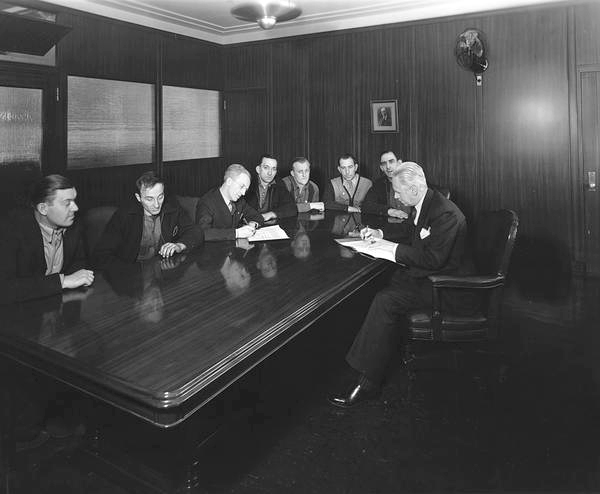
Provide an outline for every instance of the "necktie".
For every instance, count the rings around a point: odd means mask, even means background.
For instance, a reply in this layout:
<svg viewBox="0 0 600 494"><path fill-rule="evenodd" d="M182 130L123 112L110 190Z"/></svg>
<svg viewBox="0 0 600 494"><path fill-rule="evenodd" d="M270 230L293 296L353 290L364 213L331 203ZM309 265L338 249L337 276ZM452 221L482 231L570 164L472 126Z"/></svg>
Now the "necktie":
<svg viewBox="0 0 600 494"><path fill-rule="evenodd" d="M230 201L228 204L228 206L230 213L233 213L233 203Z"/></svg>
<svg viewBox="0 0 600 494"><path fill-rule="evenodd" d="M411 205L409 215L409 219L414 225L414 223L416 216L416 209L413 205L412 207Z"/></svg>

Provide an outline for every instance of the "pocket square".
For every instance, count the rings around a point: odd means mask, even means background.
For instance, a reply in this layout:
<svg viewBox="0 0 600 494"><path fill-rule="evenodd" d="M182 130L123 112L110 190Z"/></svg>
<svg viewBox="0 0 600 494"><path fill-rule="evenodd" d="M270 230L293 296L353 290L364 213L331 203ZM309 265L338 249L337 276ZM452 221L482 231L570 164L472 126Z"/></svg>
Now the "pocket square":
<svg viewBox="0 0 600 494"><path fill-rule="evenodd" d="M428 229L422 228L420 232L420 236L421 240L425 239L426 238L430 235L431 231L430 233L431 228L426 228Z"/></svg>
<svg viewBox="0 0 600 494"><path fill-rule="evenodd" d="M175 227L174 227L172 232L172 236L174 239L177 235L179 231L179 229L177 225L175 225Z"/></svg>

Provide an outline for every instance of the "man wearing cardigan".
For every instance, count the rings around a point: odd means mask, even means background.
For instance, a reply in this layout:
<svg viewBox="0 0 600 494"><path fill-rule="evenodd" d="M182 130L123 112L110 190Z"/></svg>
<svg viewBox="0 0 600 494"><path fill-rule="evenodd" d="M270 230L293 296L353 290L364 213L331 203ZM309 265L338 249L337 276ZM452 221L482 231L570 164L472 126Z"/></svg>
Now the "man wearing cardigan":
<svg viewBox="0 0 600 494"><path fill-rule="evenodd" d="M75 221L75 213L79 210L76 201L77 191L67 178L60 175L49 175L41 179L34 187L30 200L31 208L12 211L0 226L0 303L8 303L43 297L60 293L64 289L71 289L92 285L94 278L94 272L85 268L86 264L82 235Z"/></svg>
<svg viewBox="0 0 600 494"><path fill-rule="evenodd" d="M386 369L394 354L398 342L402 341L405 316L409 311L431 307L432 289L428 276L432 274L470 274L472 267L466 254L467 223L464 216L455 204L438 192L428 187L422 168L414 162L402 163L392 181L393 190L402 203L412 208L409 219L411 230L411 241L407 244L397 244L395 252L396 262L406 266L397 268L386 287L375 296L360 330L346 356L348 364L359 373L358 383L346 394L332 397L329 401L336 406L346 408L351 407L360 402L375 397L385 376ZM384 232L366 227L360 232L363 238L384 238ZM447 298L442 303L461 302Z"/></svg>
<svg viewBox="0 0 600 494"><path fill-rule="evenodd" d="M324 211L324 203L319 201L319 188L316 183L310 180L310 163L306 157L295 157L292 163L292 169L289 176L284 177L282 180L288 191L293 199L299 213L303 212L307 212L312 209Z"/></svg>
<svg viewBox="0 0 600 494"><path fill-rule="evenodd" d="M352 155L346 154L340 157L338 161L339 164L338 169L340 176L330 180L325 189L323 199L326 209L330 209L351 212L360 212L362 203L367 193L372 186L372 181L357 174L358 166L356 159Z"/></svg>

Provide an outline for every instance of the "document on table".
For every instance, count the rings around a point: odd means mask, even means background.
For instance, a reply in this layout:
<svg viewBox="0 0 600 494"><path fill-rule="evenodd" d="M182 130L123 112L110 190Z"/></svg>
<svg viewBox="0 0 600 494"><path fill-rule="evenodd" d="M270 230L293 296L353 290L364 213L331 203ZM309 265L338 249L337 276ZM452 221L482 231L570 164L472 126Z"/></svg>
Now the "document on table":
<svg viewBox="0 0 600 494"><path fill-rule="evenodd" d="M254 234L246 240L252 242L256 242L273 240L288 239L289 237L283 229L278 225L263 227L256 230Z"/></svg>
<svg viewBox="0 0 600 494"><path fill-rule="evenodd" d="M396 262L395 257L396 248L398 244L384 239L365 240L358 238L341 238L334 240L339 244L352 249L369 257L384 259L392 262Z"/></svg>

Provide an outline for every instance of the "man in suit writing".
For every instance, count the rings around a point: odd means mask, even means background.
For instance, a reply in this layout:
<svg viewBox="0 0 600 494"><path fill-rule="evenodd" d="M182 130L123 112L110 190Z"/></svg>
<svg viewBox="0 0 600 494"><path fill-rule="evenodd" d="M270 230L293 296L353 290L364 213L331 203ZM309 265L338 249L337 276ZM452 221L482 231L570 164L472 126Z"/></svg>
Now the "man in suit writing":
<svg viewBox="0 0 600 494"><path fill-rule="evenodd" d="M264 223L264 217L247 203L243 197L250 186L250 173L241 164L232 164L225 171L223 184L218 188L213 189L208 192L199 200L196 213L196 221L204 231L205 241L226 240L232 240L251 237L258 226Z"/></svg>
<svg viewBox="0 0 600 494"><path fill-rule="evenodd" d="M398 267L386 288L376 294L361 328L346 356L347 361L360 375L358 382L347 395L331 397L330 402L337 406L347 408L367 399L374 398L384 378L387 367L392 358L398 342L404 336L401 327L402 318L410 311L417 309L431 307L432 288L427 276L434 274L466 274L470 272L470 264L465 253L466 246L467 224L464 216L457 206L438 192L428 187L422 168L414 162L404 162L392 179L393 189L403 204L411 208L409 223L411 241L406 245L398 244L395 251L395 261L407 267ZM384 238L384 231L366 228L361 231L363 238ZM452 303L451 299L442 302Z"/></svg>

